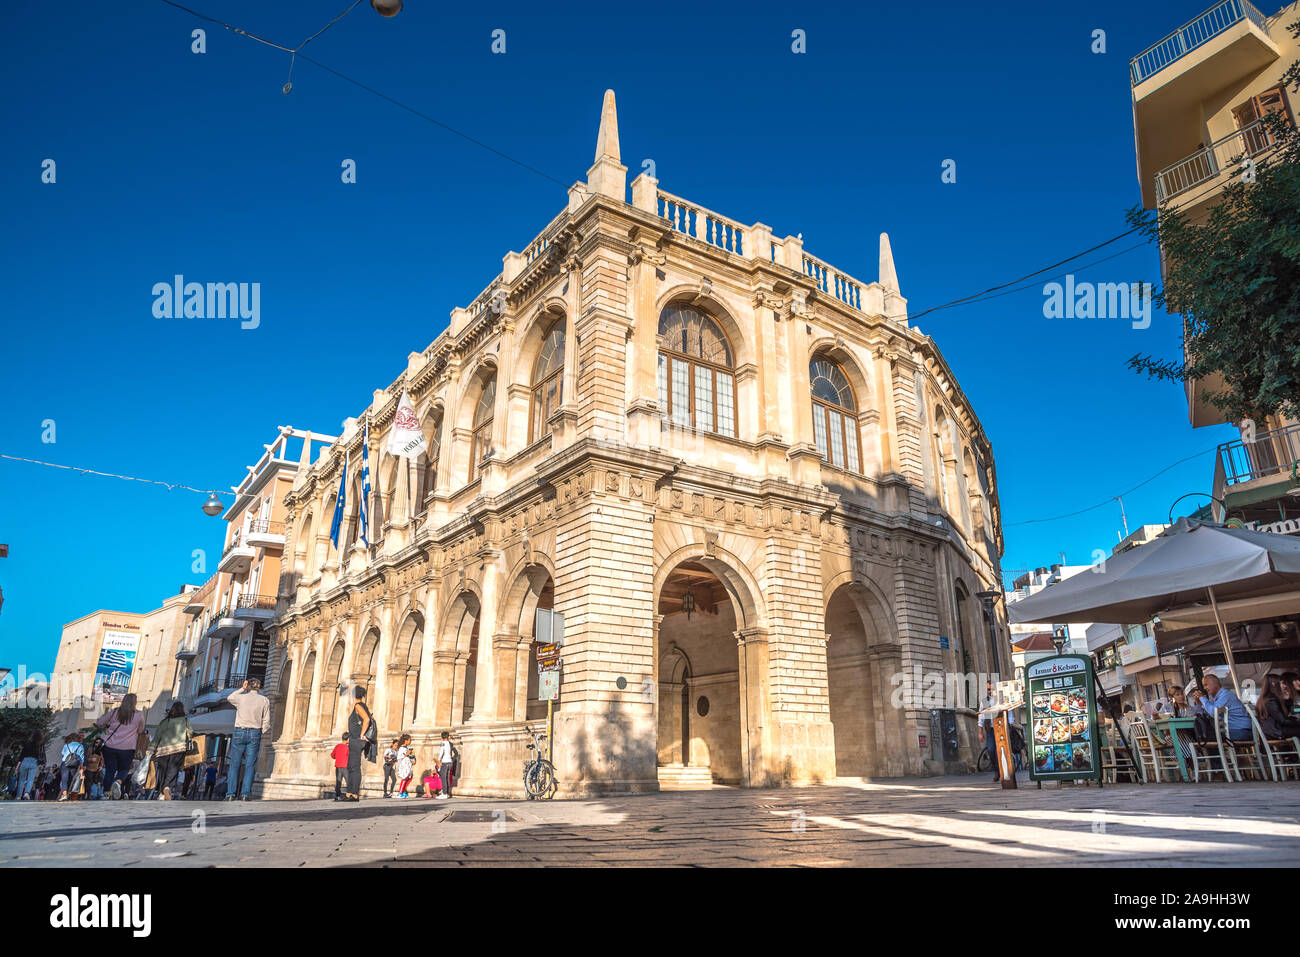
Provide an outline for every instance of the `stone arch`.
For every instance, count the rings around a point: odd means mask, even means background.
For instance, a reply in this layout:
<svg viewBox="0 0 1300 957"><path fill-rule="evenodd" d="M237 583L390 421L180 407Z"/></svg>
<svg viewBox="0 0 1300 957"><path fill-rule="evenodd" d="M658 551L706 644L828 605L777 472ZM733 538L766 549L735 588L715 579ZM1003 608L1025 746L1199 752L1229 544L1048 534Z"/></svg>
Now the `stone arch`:
<svg viewBox="0 0 1300 957"><path fill-rule="evenodd" d="M553 296L535 311L532 316L517 333L515 356L511 368L510 382L531 385L534 368L544 337L557 322L563 323L567 321L567 310L563 301Z"/></svg>
<svg viewBox="0 0 1300 957"><path fill-rule="evenodd" d="M365 636L359 645L353 667L352 682L364 688L367 692L368 698L373 690L373 682L377 674L380 639L380 629L376 626L372 626L363 632Z"/></svg>
<svg viewBox="0 0 1300 957"><path fill-rule="evenodd" d="M688 762L682 743L690 741L690 718L689 681L693 673L689 659L684 651L670 642L661 652L658 664L658 720L657 739L658 761L661 766L685 766Z"/></svg>
<svg viewBox="0 0 1300 957"><path fill-rule="evenodd" d="M701 296L698 284L680 283L667 288L657 299L653 318L656 328L665 309L675 305L690 306L705 312L716 321L726 335L733 350L733 367L738 370L743 366L757 362L752 334L737 319L734 310L718 297L711 295Z"/></svg>
<svg viewBox="0 0 1300 957"><path fill-rule="evenodd" d="M413 724L417 710L420 679L420 663L422 659L424 641L429 640L425 634L425 621L423 615L417 610L412 609L402 618L388 663L387 698L385 709L384 726L389 730L398 731L408 728Z"/></svg>
<svg viewBox="0 0 1300 957"><path fill-rule="evenodd" d="M710 780L725 783L756 785L767 783L762 744L769 699L766 630L758 625L763 619L759 589L742 561L719 547L694 544L681 547L658 566L654 582L656 624L653 649L657 684L665 650L677 647L693 668L666 703L657 696L656 749L660 761L679 755L681 763L660 763L661 784L679 777L691 778L707 767ZM673 715L680 708L694 708L678 720ZM668 667L677 668L669 655Z"/></svg>
<svg viewBox="0 0 1300 957"><path fill-rule="evenodd" d="M823 356L829 358L841 367L849 381L860 413L870 410L874 405L875 390L872 377L840 336L821 335L810 343L807 358L809 363Z"/></svg>
<svg viewBox="0 0 1300 957"><path fill-rule="evenodd" d="M439 643L439 650L435 655L435 680L440 692L437 699L438 723L447 725L466 722L473 714L477 675L478 654L481 640L489 640L491 636L484 633L480 622L482 608L479 594L469 581L453 599L443 620L443 631ZM446 688L446 696L442 695L442 688Z"/></svg>
<svg viewBox="0 0 1300 957"><path fill-rule="evenodd" d="M325 669L319 691L320 699L320 720L319 729L322 737L334 737L339 716L338 702L345 690L342 674L346 650L346 641L339 636L333 642L327 656Z"/></svg>
<svg viewBox="0 0 1300 957"><path fill-rule="evenodd" d="M293 662L286 652L286 659L282 665L277 684L277 691L273 705L275 711L270 740L276 742L283 739L288 712L292 709L295 698L291 684L293 676Z"/></svg>
<svg viewBox="0 0 1300 957"><path fill-rule="evenodd" d="M300 741L307 735L311 696L316 660L316 654L315 649L308 651L300 672L298 686L294 695L294 738Z"/></svg>
<svg viewBox="0 0 1300 957"><path fill-rule="evenodd" d="M691 543L676 550L660 561L654 580L653 589L656 605L665 582L675 568L685 562L693 561L705 566L721 580L737 610L737 624L739 628L761 628L766 626L766 616L762 602L762 591L754 574L738 556L719 546L708 547L703 543Z"/></svg>
<svg viewBox="0 0 1300 957"><path fill-rule="evenodd" d="M521 721L546 716L546 704L540 698L537 658L538 641L536 631L538 609L548 609L554 613L554 570L549 558L535 554L522 558L507 581L512 582L504 594L501 606L501 634L515 637L513 648L500 642L496 647L498 675L514 674L509 686L513 689L512 701L498 701L499 719ZM556 703L553 710L558 712L560 704Z"/></svg>
<svg viewBox="0 0 1300 957"><path fill-rule="evenodd" d="M892 706L894 687L892 676L901 671L902 663L891 614L874 583L842 577L838 586L828 590L825 613L828 708L833 731L837 776L858 778L904 774L905 756L890 749L886 743L903 741L904 718L900 710Z"/></svg>

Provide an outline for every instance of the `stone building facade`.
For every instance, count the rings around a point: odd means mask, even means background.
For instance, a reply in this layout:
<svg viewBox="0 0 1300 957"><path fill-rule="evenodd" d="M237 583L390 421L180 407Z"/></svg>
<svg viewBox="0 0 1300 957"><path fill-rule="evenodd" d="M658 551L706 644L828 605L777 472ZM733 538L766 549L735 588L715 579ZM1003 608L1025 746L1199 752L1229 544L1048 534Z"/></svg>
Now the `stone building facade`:
<svg viewBox="0 0 1300 957"><path fill-rule="evenodd" d="M980 425L933 341L908 325L887 239L881 238L879 282L860 282L804 252L798 237L776 238L763 223L746 226L662 191L645 173L628 186L620 155L613 93L605 94L594 164L563 210L523 252L506 254L502 271L426 350L409 354L406 369L296 478L286 501L288 540L273 658L278 674L266 796L303 796L333 786L328 750L346 727L347 689L365 685L384 738L411 733L420 774L448 729L464 757L460 793L518 796L529 731L543 724L534 639L538 619L563 621L563 682L553 721L560 796L653 790L696 780L756 786L941 772L969 765L974 728L970 709L955 708L947 753L933 739L930 704L896 694L914 675L992 673L1011 660L1001 608L991 629L976 593L998 587L1001 535L992 452ZM393 458L384 450L402 392L410 394L430 447L417 461ZM369 424L370 547L358 540L357 508L364 423ZM346 452L347 508L338 549L328 535ZM367 788L378 784L378 766L367 766Z"/></svg>

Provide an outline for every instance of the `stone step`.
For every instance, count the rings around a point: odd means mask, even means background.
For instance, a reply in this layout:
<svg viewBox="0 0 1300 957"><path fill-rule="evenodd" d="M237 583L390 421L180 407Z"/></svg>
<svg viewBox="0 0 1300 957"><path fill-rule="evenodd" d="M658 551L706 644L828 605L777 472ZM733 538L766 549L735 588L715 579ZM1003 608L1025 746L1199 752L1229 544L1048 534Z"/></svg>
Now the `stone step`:
<svg viewBox="0 0 1300 957"><path fill-rule="evenodd" d="M690 767L679 765L668 765L657 768L660 791L706 790L714 788L710 767Z"/></svg>

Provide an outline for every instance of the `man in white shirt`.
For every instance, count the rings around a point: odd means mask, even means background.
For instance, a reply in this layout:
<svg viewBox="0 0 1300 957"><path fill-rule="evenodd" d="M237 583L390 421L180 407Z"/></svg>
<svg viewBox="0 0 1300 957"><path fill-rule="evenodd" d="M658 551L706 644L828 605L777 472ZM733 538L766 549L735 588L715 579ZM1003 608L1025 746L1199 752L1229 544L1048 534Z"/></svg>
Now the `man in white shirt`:
<svg viewBox="0 0 1300 957"><path fill-rule="evenodd" d="M269 700L260 693L261 681L255 678L244 681L241 688L226 699L235 706L236 715L231 742L227 802L240 798L245 801L250 800L262 736L270 731L270 711ZM243 772L241 780L241 765Z"/></svg>
<svg viewBox="0 0 1300 957"><path fill-rule="evenodd" d="M443 731L441 735L441 740L439 754L440 776L442 783L442 792L438 795L438 799L447 799L451 797L452 778L455 760L454 751L449 738L449 732Z"/></svg>
<svg viewBox="0 0 1300 957"><path fill-rule="evenodd" d="M982 737L984 747L988 753L994 774L993 783L1000 782L1000 775L995 735L992 716L988 714L980 715L978 726ZM990 709L997 703L991 691L987 694L984 704L984 709Z"/></svg>

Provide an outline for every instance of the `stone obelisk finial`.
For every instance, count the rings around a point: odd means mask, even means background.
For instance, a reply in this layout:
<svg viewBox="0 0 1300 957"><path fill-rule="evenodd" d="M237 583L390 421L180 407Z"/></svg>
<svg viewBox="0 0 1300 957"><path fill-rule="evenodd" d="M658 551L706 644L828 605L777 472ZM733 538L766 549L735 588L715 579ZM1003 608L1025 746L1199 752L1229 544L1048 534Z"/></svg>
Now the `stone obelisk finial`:
<svg viewBox="0 0 1300 957"><path fill-rule="evenodd" d="M885 317L907 324L907 302L901 295L890 241L887 233L881 233L879 255L879 284L883 289L884 311Z"/></svg>
<svg viewBox="0 0 1300 957"><path fill-rule="evenodd" d="M621 164L615 95L613 90L606 90L604 96L594 163L588 173L588 186L592 191L625 202L627 168Z"/></svg>

